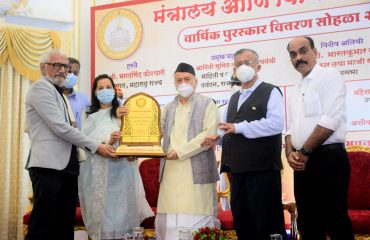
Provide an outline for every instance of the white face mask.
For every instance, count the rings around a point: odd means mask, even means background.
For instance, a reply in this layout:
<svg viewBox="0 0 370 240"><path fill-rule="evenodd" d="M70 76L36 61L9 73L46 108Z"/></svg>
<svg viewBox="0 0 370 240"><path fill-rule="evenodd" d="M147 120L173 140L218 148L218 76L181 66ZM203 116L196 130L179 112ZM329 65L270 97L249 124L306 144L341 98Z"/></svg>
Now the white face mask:
<svg viewBox="0 0 370 240"><path fill-rule="evenodd" d="M241 86L235 85L233 86L232 86L230 90L230 94L231 96L235 93L239 91L241 88Z"/></svg>
<svg viewBox="0 0 370 240"><path fill-rule="evenodd" d="M240 66L239 66L235 73L238 79L243 83L249 82L250 81L254 78L255 74L255 72L254 68L251 67L244 64Z"/></svg>
<svg viewBox="0 0 370 240"><path fill-rule="evenodd" d="M193 87L191 85L184 83L183 83L179 85L176 90L177 90L178 94L183 97L186 98L190 96L193 92Z"/></svg>

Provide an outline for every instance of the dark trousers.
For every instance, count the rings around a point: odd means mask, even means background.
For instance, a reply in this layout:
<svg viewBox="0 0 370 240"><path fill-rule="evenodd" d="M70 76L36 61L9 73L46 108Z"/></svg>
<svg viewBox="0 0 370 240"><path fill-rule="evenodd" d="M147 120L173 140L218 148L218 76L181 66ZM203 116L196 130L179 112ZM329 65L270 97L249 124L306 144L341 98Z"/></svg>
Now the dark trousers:
<svg viewBox="0 0 370 240"><path fill-rule="evenodd" d="M51 169L39 168L30 168L29 173L32 183L34 203L28 226L28 232L25 238L27 240L74 240L74 229L77 194L77 176Z"/></svg>
<svg viewBox="0 0 370 240"><path fill-rule="evenodd" d="M311 155L307 163L305 171L294 171L294 190L298 213L298 228L303 240L326 240L325 234L329 234L331 240L350 240L354 239L350 220L348 215L347 202L347 195L349 183L350 171L348 156L346 151L343 147L338 149L318 150Z"/></svg>
<svg viewBox="0 0 370 240"><path fill-rule="evenodd" d="M280 171L261 171L259 172L254 172L231 174L231 207L233 216L234 226L239 240L269 240L271 234L281 234L284 240L288 238L285 231L283 210L281 196L281 180Z"/></svg>

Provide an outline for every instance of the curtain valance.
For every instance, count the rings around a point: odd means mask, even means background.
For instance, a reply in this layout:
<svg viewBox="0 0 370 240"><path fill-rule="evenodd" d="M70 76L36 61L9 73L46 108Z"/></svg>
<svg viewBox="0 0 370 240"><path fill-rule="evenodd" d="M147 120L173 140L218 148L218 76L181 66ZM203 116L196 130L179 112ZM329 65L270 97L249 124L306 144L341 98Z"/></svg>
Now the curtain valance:
<svg viewBox="0 0 370 240"><path fill-rule="evenodd" d="M10 62L14 66L15 70L28 79L35 81L40 78L39 61L42 54L47 50L51 48L61 48L61 41L58 33L54 31L21 28L13 27L0 27L0 68L2 67L5 61L9 58Z"/></svg>

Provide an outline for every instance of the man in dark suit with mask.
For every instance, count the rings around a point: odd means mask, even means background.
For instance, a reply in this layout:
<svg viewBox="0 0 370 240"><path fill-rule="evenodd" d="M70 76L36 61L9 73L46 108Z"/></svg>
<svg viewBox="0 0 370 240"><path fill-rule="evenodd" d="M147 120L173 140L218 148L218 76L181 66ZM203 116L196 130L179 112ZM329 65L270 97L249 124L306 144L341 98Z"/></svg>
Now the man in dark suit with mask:
<svg viewBox="0 0 370 240"><path fill-rule="evenodd" d="M224 122L219 124L219 129L223 131L221 166L221 172L231 172L231 207L233 215L234 224L238 239L245 239L262 240L269 239L271 234L280 234L286 239L284 220L281 197L281 180L280 171L282 167L281 162L281 155L282 133L284 126L284 110L282 94L276 86L264 82L259 79L258 73L261 69L258 53L250 49L241 49L234 54L234 76L241 81L241 89L232 95L224 114ZM212 143L212 136L207 144Z"/></svg>

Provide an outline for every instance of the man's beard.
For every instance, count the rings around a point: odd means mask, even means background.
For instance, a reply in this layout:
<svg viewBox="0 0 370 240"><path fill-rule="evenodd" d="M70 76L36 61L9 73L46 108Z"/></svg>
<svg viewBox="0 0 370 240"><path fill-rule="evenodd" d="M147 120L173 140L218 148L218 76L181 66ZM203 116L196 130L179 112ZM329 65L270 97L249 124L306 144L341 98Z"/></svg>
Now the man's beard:
<svg viewBox="0 0 370 240"><path fill-rule="evenodd" d="M58 87L63 87L65 83L66 79L64 75L56 75L55 77L51 77L47 75L49 74L46 74L46 79L48 80L55 85L60 86Z"/></svg>

